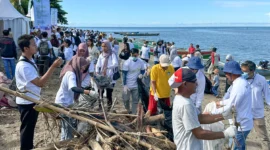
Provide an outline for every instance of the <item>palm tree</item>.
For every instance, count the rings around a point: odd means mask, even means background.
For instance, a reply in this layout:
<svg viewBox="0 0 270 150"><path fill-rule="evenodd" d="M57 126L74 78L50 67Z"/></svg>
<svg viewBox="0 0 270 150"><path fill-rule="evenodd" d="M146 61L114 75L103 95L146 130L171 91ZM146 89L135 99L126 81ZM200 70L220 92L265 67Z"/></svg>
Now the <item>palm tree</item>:
<svg viewBox="0 0 270 150"><path fill-rule="evenodd" d="M51 8L55 8L58 9L58 23L63 24L68 24L67 18L64 16L69 13L67 13L67 12L63 10L61 5L59 3L63 1L61 0L50 0L50 6ZM21 0L21 5L19 5L19 0L10 0L10 1L13 5L20 13L24 15L28 14L28 4L29 0Z"/></svg>

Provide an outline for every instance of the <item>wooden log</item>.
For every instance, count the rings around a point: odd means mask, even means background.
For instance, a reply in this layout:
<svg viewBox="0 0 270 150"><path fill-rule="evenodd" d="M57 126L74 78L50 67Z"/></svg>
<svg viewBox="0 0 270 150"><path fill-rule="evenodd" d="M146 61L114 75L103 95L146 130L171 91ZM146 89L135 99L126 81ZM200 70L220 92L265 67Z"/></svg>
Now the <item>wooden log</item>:
<svg viewBox="0 0 270 150"><path fill-rule="evenodd" d="M155 146L145 142L144 142L139 145L141 145L148 148L149 149L157 150L161 150L161 149ZM125 134L121 134L121 136L128 140L129 140L135 143L139 143L143 141L138 141L137 139L133 138L132 137Z"/></svg>
<svg viewBox="0 0 270 150"><path fill-rule="evenodd" d="M103 150L103 149L99 143L94 140L90 139L88 142L89 146L94 150Z"/></svg>
<svg viewBox="0 0 270 150"><path fill-rule="evenodd" d="M152 133L153 131L154 133L157 137L164 137L164 136L161 132L160 134L160 130L152 127L151 129Z"/></svg>
<svg viewBox="0 0 270 150"><path fill-rule="evenodd" d="M35 99L18 92L5 88L0 86L0 91L2 91L9 94L17 96L37 104L41 104L42 106L53 110L56 112L62 113L63 114L69 117L71 117L77 119L81 121L83 121L100 128L113 133L116 134L120 134L114 131L116 130L112 128L101 123L96 122L87 118L74 114L72 114L68 111L64 109L60 108L57 107L50 104L46 102L41 100L37 100ZM151 148L159 150L159 148L148 143L143 141L140 141L137 143L148 148ZM122 134L124 138L129 140L133 142L136 141L134 142L138 141L134 138L130 136L123 134ZM153 120L155 119L151 119L149 120Z"/></svg>
<svg viewBox="0 0 270 150"><path fill-rule="evenodd" d="M113 150L109 144L104 143L102 146L103 150Z"/></svg>
<svg viewBox="0 0 270 150"><path fill-rule="evenodd" d="M146 125L158 122L164 120L165 118L164 114L160 114L158 115L153 116L145 118L144 117L144 121L143 124Z"/></svg>

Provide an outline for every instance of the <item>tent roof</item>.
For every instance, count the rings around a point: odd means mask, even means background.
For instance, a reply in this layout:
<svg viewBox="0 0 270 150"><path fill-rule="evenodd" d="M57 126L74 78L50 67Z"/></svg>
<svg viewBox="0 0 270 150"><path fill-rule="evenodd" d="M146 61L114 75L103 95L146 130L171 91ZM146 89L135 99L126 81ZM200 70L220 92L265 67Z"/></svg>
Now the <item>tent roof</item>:
<svg viewBox="0 0 270 150"><path fill-rule="evenodd" d="M10 2L10 0L0 0L0 20L11 20L19 18L21 18L27 21L29 21L29 19L28 18L24 16L16 10Z"/></svg>

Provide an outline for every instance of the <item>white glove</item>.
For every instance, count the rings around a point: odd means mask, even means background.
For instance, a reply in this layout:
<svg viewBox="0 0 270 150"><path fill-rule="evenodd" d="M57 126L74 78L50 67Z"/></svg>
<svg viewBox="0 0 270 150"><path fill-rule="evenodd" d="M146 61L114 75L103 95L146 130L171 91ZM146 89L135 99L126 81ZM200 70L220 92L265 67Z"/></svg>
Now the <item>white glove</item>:
<svg viewBox="0 0 270 150"><path fill-rule="evenodd" d="M89 95L90 96L95 97L93 98L98 98L99 96L98 92L90 90Z"/></svg>
<svg viewBox="0 0 270 150"><path fill-rule="evenodd" d="M124 94L127 94L128 90L129 92L130 90L125 84L123 90Z"/></svg>
<svg viewBox="0 0 270 150"><path fill-rule="evenodd" d="M141 74L137 77L140 79L144 78L143 77L143 75Z"/></svg>
<svg viewBox="0 0 270 150"><path fill-rule="evenodd" d="M232 126L228 127L225 131L223 131L225 138L231 138L235 136L237 132L236 126Z"/></svg>
<svg viewBox="0 0 270 150"><path fill-rule="evenodd" d="M154 93L154 97L155 101L158 101L158 97L157 93Z"/></svg>
<svg viewBox="0 0 270 150"><path fill-rule="evenodd" d="M222 115L225 120L232 119L233 118L232 109L230 108L226 110L222 113Z"/></svg>

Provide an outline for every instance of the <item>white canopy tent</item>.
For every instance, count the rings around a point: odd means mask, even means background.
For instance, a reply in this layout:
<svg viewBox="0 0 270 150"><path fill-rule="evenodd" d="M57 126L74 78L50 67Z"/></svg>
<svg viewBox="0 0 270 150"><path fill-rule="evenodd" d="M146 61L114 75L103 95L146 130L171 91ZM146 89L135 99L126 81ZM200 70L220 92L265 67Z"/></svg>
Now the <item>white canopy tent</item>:
<svg viewBox="0 0 270 150"><path fill-rule="evenodd" d="M13 37L16 44L17 44L17 41L18 37L24 34L28 34L30 33L29 20L31 19L29 19L18 12L13 6L10 2L10 0L0 0L0 35L2 35L2 31L5 29L11 28L12 34L13 32Z"/></svg>

